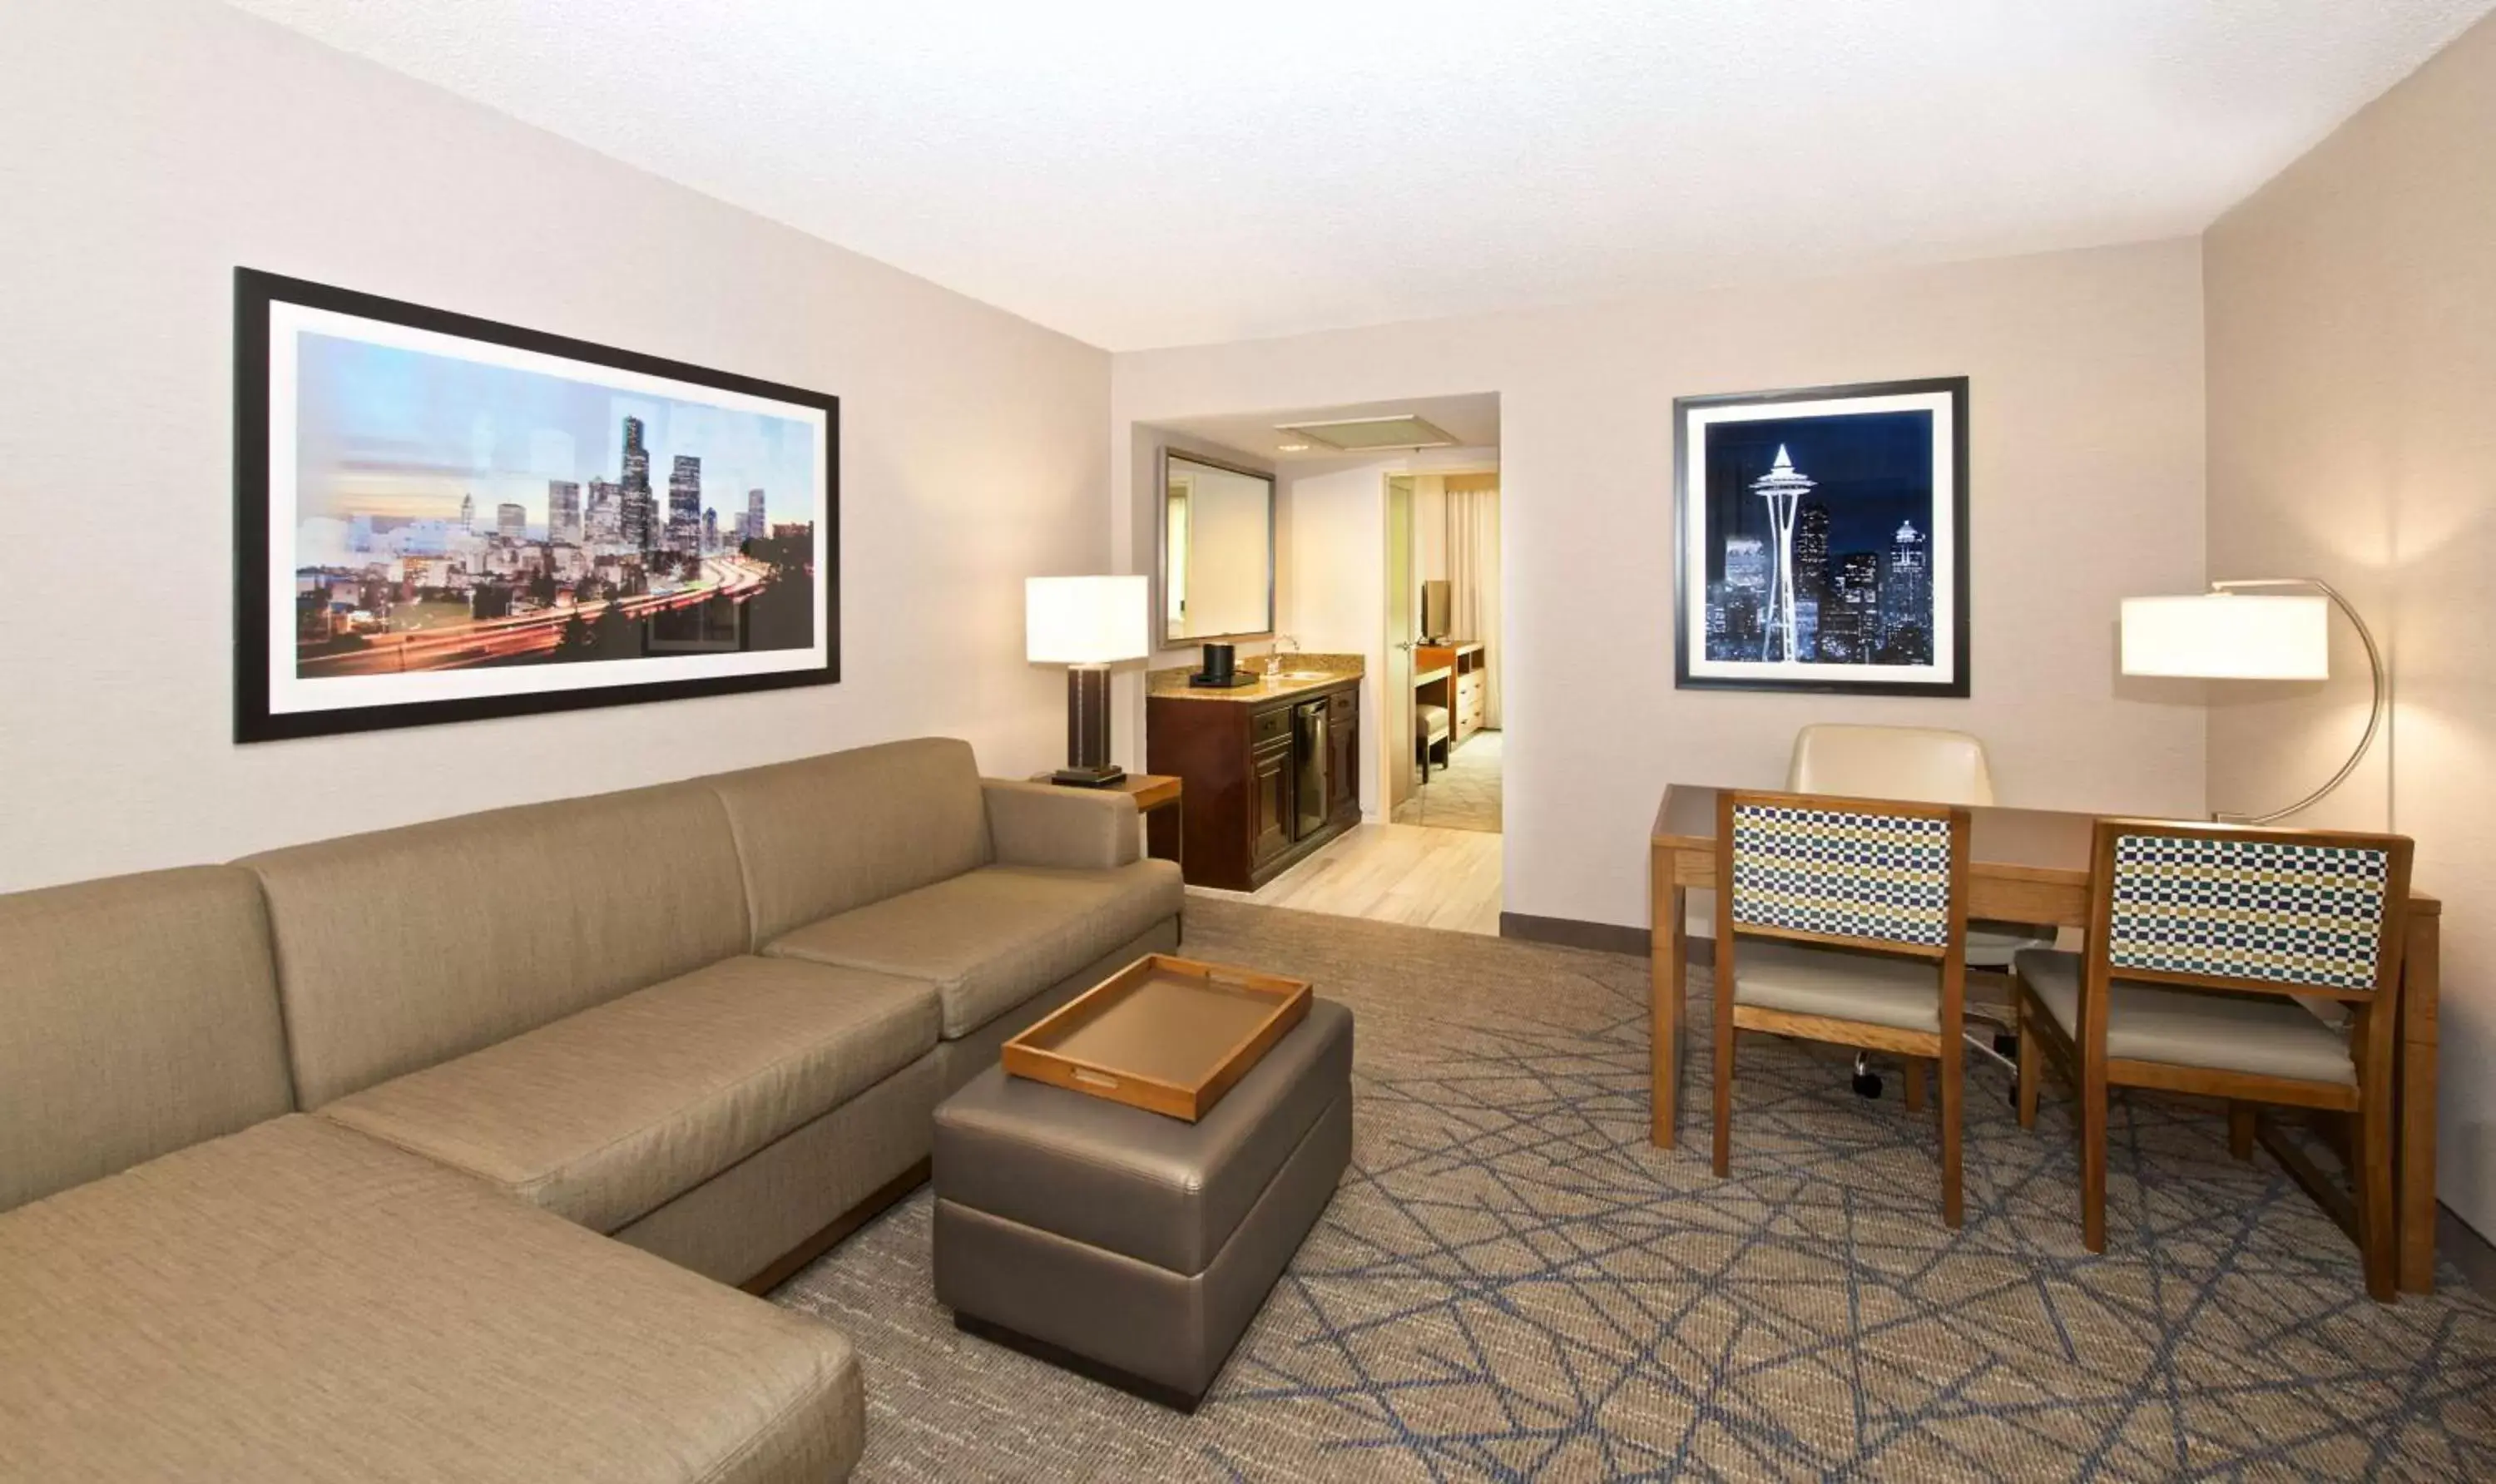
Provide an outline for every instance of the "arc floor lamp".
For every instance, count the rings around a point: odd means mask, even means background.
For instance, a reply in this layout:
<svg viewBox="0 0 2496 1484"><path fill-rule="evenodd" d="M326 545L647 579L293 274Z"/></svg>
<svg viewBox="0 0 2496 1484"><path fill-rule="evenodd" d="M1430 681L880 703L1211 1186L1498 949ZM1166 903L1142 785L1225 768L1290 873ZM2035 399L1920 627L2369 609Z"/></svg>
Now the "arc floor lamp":
<svg viewBox="0 0 2496 1484"><path fill-rule="evenodd" d="M2388 678L2380 648L2367 624L2341 592L2316 577L2215 581L2204 594L2123 599L2121 605L2121 668L2126 675L2257 680L2319 680L2328 678L2328 612L2333 605L2347 616L2364 646L2371 671L2373 700L2364 732L2346 761L2315 790L2286 807L2256 816L2218 815L2224 822L2264 825L2310 808L2337 788L2355 770L2383 727L2388 705Z"/></svg>

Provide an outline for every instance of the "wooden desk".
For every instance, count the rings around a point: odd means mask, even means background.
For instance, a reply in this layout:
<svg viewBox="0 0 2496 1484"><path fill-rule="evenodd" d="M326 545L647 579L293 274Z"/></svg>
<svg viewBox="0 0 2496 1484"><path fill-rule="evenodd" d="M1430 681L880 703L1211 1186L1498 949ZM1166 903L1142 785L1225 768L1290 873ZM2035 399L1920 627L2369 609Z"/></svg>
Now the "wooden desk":
<svg viewBox="0 0 2496 1484"><path fill-rule="evenodd" d="M1184 865L1184 837L1178 806L1182 797L1182 781L1179 777L1145 774L1129 774L1114 784L1104 786L1102 791L1123 792L1133 797L1145 825L1147 852L1152 858L1165 859ZM1052 773L1031 774L1030 782L1051 783Z"/></svg>
<svg viewBox="0 0 2496 1484"><path fill-rule="evenodd" d="M2395 1188L2400 1288L2430 1293L2434 1279L2436 1106L2441 906L2435 897L2413 893L2405 951L2396 1074ZM1686 891L1716 887L1717 788L1669 785L1651 831L1652 964L1651 1033L1652 1142L1663 1148L1675 1147L1687 995ZM1969 916L2086 927L2094 815L2001 808L1971 809Z"/></svg>

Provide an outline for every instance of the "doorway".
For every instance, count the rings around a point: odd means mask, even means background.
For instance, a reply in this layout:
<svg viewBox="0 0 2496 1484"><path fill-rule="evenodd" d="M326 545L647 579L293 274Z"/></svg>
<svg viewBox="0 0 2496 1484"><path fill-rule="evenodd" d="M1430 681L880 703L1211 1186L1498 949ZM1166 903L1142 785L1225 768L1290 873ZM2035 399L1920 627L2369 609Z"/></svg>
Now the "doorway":
<svg viewBox="0 0 2496 1484"><path fill-rule="evenodd" d="M1501 622L1500 476L1489 470L1410 475L1405 491L1389 490L1388 654L1409 655L1412 742L1396 755L1405 763L1394 772L1406 786L1391 803L1390 819L1399 823L1498 835L1504 824L1504 638ZM1398 505L1405 530L1397 531Z"/></svg>

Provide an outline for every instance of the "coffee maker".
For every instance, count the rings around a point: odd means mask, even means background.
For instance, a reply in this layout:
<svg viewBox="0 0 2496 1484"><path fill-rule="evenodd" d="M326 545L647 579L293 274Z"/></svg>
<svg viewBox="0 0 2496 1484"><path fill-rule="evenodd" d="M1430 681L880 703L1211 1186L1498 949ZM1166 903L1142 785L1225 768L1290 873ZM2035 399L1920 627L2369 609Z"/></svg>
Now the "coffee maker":
<svg viewBox="0 0 2496 1484"><path fill-rule="evenodd" d="M1207 642L1202 645L1202 663L1201 670L1189 676L1189 684L1196 688L1227 689L1257 683L1254 674L1241 674L1236 665L1235 646L1228 642Z"/></svg>

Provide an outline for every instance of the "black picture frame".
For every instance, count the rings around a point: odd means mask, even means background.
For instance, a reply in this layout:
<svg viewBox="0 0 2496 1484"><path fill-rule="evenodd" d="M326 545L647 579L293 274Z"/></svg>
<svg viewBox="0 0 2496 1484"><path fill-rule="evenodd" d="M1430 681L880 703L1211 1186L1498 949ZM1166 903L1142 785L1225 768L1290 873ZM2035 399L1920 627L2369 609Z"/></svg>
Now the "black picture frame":
<svg viewBox="0 0 2496 1484"><path fill-rule="evenodd" d="M840 400L830 394L238 265L234 271L234 739L241 744L834 684L840 680ZM299 306L790 405L823 415L823 439L811 510L817 511L811 578L823 594L815 615L823 636L820 663L770 672L598 684L579 688L402 701L317 710L273 710L270 685L271 644L270 480L273 455L295 453L270 448L272 306Z"/></svg>
<svg viewBox="0 0 2496 1484"><path fill-rule="evenodd" d="M1676 689L1965 698L1972 694L1969 534L1969 377L1946 377L1689 396L1674 399L1672 562L1674 683ZM1810 403L1864 402L1898 397L1936 398L1950 408L1948 437L1934 440L1950 464L1950 570L1930 584L1934 603L1948 603L1951 639L1940 649L1949 657L1938 677L1894 680L1816 675L1811 671L1832 667L1806 663L1777 667L1762 663L1758 674L1695 673L1694 645L1704 641L1704 627L1693 627L1693 593L1705 594L1707 552L1693 544L1694 504L1705 500L1706 492L1694 486L1694 414L1723 410L1776 409ZM1707 660L1710 668L1730 668L1724 660Z"/></svg>

